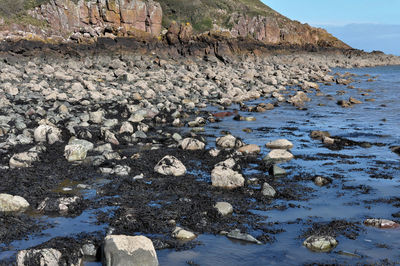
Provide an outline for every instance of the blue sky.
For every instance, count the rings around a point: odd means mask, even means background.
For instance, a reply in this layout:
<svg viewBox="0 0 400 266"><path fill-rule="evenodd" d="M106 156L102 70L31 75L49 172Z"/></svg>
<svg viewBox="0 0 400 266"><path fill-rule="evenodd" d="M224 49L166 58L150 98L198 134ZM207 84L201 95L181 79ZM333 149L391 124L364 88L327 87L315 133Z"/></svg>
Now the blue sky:
<svg viewBox="0 0 400 266"><path fill-rule="evenodd" d="M332 1L322 0L261 0L266 4L280 13L291 19L297 20L303 23L307 23L313 26L317 26L325 28L336 36L355 48L362 49L368 51L377 50L381 50L385 52L400 55L400 0L336 0Z"/></svg>

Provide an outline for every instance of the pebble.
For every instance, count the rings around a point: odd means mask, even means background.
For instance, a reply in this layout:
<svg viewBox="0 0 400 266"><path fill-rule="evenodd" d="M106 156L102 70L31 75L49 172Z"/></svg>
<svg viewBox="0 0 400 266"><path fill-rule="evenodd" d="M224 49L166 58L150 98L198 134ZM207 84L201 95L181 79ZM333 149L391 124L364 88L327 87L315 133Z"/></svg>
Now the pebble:
<svg viewBox="0 0 400 266"><path fill-rule="evenodd" d="M225 216L230 214L233 213L233 207L230 203L226 202L217 202L214 206L222 216Z"/></svg>

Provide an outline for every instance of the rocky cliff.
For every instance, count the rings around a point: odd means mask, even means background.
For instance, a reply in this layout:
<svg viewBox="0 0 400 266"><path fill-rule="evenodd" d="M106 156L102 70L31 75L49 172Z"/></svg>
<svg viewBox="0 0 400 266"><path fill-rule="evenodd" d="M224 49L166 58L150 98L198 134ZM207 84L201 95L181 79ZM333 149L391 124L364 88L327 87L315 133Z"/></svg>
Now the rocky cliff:
<svg viewBox="0 0 400 266"><path fill-rule="evenodd" d="M258 0L221 0L217 1L205 0L188 1L184 0L160 0L156 2L152 0L40 0L41 2L34 7L27 10L25 15L29 17L28 23L15 20L0 19L0 37L20 36L25 38L33 36L65 40L82 41L95 40L96 37L119 37L134 36L142 38L159 37L163 30L167 33L165 38L170 44L174 44L178 41L187 41L195 35L208 31L228 33L232 37L239 37L250 38L267 44L276 45L283 44L304 46L309 45L324 47L351 48L322 29L318 29L286 18L263 4ZM174 35L179 38L172 41ZM190 25L190 30L185 26Z"/></svg>

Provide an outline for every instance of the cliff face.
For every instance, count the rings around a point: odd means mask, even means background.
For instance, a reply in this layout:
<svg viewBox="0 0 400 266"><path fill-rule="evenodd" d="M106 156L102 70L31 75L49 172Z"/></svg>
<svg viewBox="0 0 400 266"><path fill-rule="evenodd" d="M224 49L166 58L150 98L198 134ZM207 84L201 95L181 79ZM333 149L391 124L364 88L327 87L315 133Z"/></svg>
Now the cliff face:
<svg viewBox="0 0 400 266"><path fill-rule="evenodd" d="M162 15L162 10L159 3L151 0L94 0L90 1L84 0L75 1L71 0L50 0L49 2L27 11L28 15L36 20L46 22L47 26L40 29L35 29L36 34L48 36L55 35L66 37L72 36L72 39L76 39L82 36L88 37L105 36L107 32L125 36L136 35L139 31L148 33L154 36L159 35L161 31Z"/></svg>
<svg viewBox="0 0 400 266"><path fill-rule="evenodd" d="M63 40L70 39L77 41L92 40L96 37L134 36L144 38L151 36L159 36L164 27L170 30L166 37L170 44L174 44L173 34L178 35L180 30L178 24L191 25L190 31L182 33L186 36L180 39L190 40L192 34L198 34L209 31L229 33L233 37L249 37L267 44L312 45L324 47L351 48L325 31L289 19L281 15L258 0L197 0L193 1L181 0L160 0L156 2L152 0L39 0L43 3L32 9L27 10L26 14L37 22L36 25L30 24L6 23L0 19L0 35L7 36L18 34L25 37L34 34L40 37L61 36Z"/></svg>

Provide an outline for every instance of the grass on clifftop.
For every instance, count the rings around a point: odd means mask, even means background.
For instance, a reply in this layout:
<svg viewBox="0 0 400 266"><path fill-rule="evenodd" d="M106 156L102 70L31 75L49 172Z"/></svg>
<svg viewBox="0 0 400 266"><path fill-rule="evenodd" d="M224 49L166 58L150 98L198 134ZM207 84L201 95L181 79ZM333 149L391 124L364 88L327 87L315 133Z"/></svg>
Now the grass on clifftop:
<svg viewBox="0 0 400 266"><path fill-rule="evenodd" d="M44 21L36 19L31 16L27 13L28 10L46 3L50 0L0 0L0 17L4 18L6 24L15 23L20 24L25 26L30 25L37 26L35 27L43 28L47 26L47 23Z"/></svg>
<svg viewBox="0 0 400 266"><path fill-rule="evenodd" d="M232 27L231 22L231 18L234 13L244 13L250 16L281 16L281 15L262 3L261 1L257 0L195 0L191 1L183 0L158 0L162 6L163 12L163 26L167 28L173 20L174 21L184 23L188 22L192 24L195 31L200 32L209 31L214 23L229 29Z"/></svg>

